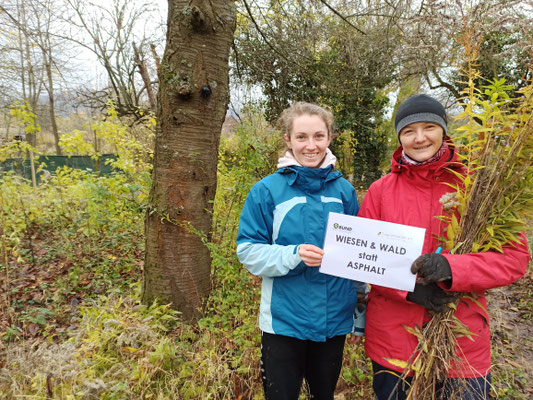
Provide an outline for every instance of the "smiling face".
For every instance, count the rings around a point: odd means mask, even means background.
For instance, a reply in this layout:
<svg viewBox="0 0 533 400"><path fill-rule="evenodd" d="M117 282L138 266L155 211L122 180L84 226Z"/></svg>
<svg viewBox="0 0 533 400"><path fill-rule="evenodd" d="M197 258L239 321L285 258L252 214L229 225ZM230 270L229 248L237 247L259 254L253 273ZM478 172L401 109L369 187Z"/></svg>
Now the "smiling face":
<svg viewBox="0 0 533 400"><path fill-rule="evenodd" d="M437 153L442 146L444 135L443 127L431 122L417 122L412 124L411 124L402 129L399 135L400 142L406 155L415 161L422 162L427 160Z"/></svg>
<svg viewBox="0 0 533 400"><path fill-rule="evenodd" d="M289 135L285 134L284 137L288 147L292 151L295 158L302 166L312 168L318 168L325 156L326 152L331 140L326 123L322 118L317 115L304 114L294 118L291 131Z"/></svg>

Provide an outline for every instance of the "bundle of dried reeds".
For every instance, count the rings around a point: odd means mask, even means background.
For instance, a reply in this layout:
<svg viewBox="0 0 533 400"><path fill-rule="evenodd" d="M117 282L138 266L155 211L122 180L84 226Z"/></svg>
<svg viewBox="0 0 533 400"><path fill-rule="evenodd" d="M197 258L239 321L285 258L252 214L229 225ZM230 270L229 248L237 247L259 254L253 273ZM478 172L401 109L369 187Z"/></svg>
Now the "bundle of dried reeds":
<svg viewBox="0 0 533 400"><path fill-rule="evenodd" d="M472 45L472 38L467 35L461 39L465 55L465 67L462 71L466 86L461 104L465 110L457 119L468 121L458 130L460 134L455 140L460 156L468 171L466 175L458 175L460 184L454 187L455 193L444 207L449 209L446 219L449 223L444 240L449 251L455 254L489 251L503 251L503 247L517 240L521 232L527 230L527 220L533 216L533 189L531 183L533 179L533 82L514 96L509 96L510 87L502 80L493 82L482 88L476 88L474 82L480 78L476 65L477 47ZM436 399L436 386L447 379L447 371L465 362L456 353L456 337L465 336L473 339L473 335L463 323L456 318L454 314L460 298L467 298L482 307L473 294L460 293L457 302L452 304L447 311L433 314L433 318L422 328L405 328L418 337L419 343L411 359L405 365L404 378L410 370L415 374L407 398L411 400L425 400ZM459 392L448 396L447 399L462 398ZM397 360L388 360L399 365L403 364Z"/></svg>

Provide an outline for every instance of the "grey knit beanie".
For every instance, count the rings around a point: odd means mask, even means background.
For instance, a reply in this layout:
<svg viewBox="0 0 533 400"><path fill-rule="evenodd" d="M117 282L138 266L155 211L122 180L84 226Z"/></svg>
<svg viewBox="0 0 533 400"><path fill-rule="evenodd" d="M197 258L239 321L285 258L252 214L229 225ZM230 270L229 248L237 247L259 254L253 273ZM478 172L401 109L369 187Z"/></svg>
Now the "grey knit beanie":
<svg viewBox="0 0 533 400"><path fill-rule="evenodd" d="M445 109L436 99L424 94L419 94L410 97L399 106L395 118L395 126L398 137L403 128L410 124L418 122L432 122L442 127L445 136L447 132L447 118Z"/></svg>

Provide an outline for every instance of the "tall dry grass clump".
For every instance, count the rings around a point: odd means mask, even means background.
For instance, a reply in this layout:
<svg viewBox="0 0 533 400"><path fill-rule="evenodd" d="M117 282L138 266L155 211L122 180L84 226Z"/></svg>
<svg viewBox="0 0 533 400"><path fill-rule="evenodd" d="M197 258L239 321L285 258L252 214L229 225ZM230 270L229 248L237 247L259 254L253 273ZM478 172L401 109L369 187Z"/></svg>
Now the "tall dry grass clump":
<svg viewBox="0 0 533 400"><path fill-rule="evenodd" d="M504 79L498 80L480 88L474 85L481 77L476 64L479 46L473 31L466 28L457 40L464 50L463 66L461 70L465 86L460 104L464 110L457 118L466 122L458 129L459 135L455 140L461 159L467 169L466 175L458 175L460 184L454 186L455 192L443 207L448 211L444 219L449 223L444 240L450 253L457 254L491 251L502 252L504 246L521 239L520 234L528 229L527 222L533 215L533 166L533 86L531 82L516 94L510 95L511 86L505 85ZM474 293L460 293L456 302L451 304L447 311L433 314L433 318L422 328L407 329L418 338L419 343L412 357L408 362L403 377L411 370L414 374L407 400L428 400L437 398L436 387L447 380L447 371L465 362L456 353L457 337L466 336L473 340L473 335L454 313L461 298L468 298L481 307ZM448 399L462 399L459 386L453 395L446 394Z"/></svg>

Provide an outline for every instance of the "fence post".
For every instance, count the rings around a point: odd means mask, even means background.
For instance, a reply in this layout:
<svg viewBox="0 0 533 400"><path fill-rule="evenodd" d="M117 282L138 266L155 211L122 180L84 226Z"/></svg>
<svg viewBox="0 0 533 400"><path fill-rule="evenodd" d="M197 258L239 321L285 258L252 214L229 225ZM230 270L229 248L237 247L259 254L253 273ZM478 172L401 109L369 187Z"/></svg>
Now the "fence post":
<svg viewBox="0 0 533 400"><path fill-rule="evenodd" d="M33 150L30 150L30 157L31 173L33 188L36 189L37 189L36 175L34 159L34 155Z"/></svg>

